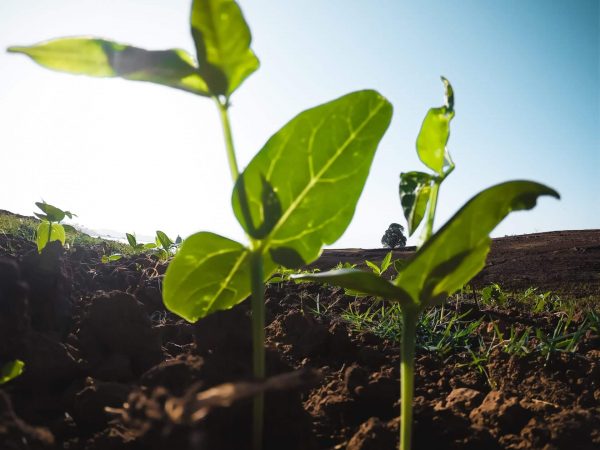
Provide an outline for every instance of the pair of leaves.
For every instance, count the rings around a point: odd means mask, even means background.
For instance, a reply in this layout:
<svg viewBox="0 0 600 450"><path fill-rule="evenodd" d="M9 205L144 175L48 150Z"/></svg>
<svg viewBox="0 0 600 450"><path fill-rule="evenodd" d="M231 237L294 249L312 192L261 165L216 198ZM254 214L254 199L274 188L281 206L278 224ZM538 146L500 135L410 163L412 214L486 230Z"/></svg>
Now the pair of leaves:
<svg viewBox="0 0 600 450"><path fill-rule="evenodd" d="M450 132L450 122L454 116L454 91L447 78L441 77L445 87L445 106L430 109L425 117L418 135L416 144L418 156L425 165L434 171L437 175L431 175L423 172L415 171L401 174L399 190L401 205L408 224L408 232L411 236L424 218L432 193L432 184L436 181L436 177L445 177L444 171L445 167L453 167L453 163L446 147Z"/></svg>
<svg viewBox="0 0 600 450"><path fill-rule="evenodd" d="M392 114L391 104L377 92L367 90L356 92L303 112L291 120L271 138L249 164L235 185L232 200L235 215L246 232L253 238L255 250L262 253L265 280L271 275L278 264L295 267L309 263L318 257L323 245L332 243L340 237L350 222L365 182L378 144L390 122ZM198 233L185 240L179 252L169 265L163 285L163 298L167 308L190 321L194 321L216 310L229 308L245 299L250 294L250 250L243 245L212 233Z"/></svg>
<svg viewBox="0 0 600 450"><path fill-rule="evenodd" d="M512 211L531 209L535 206L538 197L547 195L559 198L558 192L539 183L518 180L499 184L483 191L469 201L423 246L400 272L392 284L372 273L353 270L339 270L314 274L297 275L292 278L309 280L336 285L360 291L367 294L398 301L407 307L419 309L445 299L465 284L484 267L491 240L488 235Z"/></svg>
<svg viewBox="0 0 600 450"><path fill-rule="evenodd" d="M35 202L36 206L44 213L34 213L37 217L43 220L51 222L58 223L62 221L66 217L71 218L76 215L68 211L64 211L59 208L49 204L45 202Z"/></svg>
<svg viewBox="0 0 600 450"><path fill-rule="evenodd" d="M260 64L250 48L251 38L250 32L239 7L234 0L194 0L191 13L191 29L196 49L198 64L185 50L175 49L152 51L104 39L89 37L75 37L54 39L31 46L12 46L7 51L25 54L44 67L73 74L82 74L97 77L119 77L130 80L149 82L164 85L203 96L229 96Z"/></svg>

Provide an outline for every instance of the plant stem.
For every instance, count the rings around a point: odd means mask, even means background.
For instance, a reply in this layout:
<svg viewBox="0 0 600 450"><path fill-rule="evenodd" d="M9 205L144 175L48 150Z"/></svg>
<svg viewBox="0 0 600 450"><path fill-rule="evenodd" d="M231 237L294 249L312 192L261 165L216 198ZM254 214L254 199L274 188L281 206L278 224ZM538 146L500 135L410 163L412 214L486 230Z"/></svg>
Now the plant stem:
<svg viewBox="0 0 600 450"><path fill-rule="evenodd" d="M235 183L239 175L239 172L235 152L228 112L228 102L223 103L219 99L215 99L217 105L219 110L224 135L229 166L233 182Z"/></svg>
<svg viewBox="0 0 600 450"><path fill-rule="evenodd" d="M265 310L264 299L265 287L263 279L263 264L261 252L258 250L253 250L250 257L251 271L251 284L252 294L251 298L252 320L253 352L253 370L254 376L257 380L261 380L265 378L265 350L264 346L265 334ZM264 394L260 393L254 397L253 406L253 450L262 450L263 430Z"/></svg>
<svg viewBox="0 0 600 450"><path fill-rule="evenodd" d="M401 340L401 357L400 361L401 391L400 432L400 450L410 450L411 446L413 411L414 383L414 367L415 349L416 329L418 318L418 310L405 308L402 310L403 318L403 322Z"/></svg>

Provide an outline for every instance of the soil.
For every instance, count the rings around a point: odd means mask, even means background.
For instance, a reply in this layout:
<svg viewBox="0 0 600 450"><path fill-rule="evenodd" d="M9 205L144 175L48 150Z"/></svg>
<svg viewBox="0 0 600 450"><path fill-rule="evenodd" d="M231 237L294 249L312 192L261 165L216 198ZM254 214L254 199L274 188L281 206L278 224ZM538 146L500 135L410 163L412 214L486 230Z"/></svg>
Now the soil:
<svg viewBox="0 0 600 450"><path fill-rule="evenodd" d="M0 389L0 448L97 450L180 449L250 449L252 396L261 391L266 394L265 449L316 450L326 449L373 450L395 449L398 441L399 343L355 330L339 316L349 306L364 310L371 300L346 296L341 289L305 284L284 283L268 285L266 294L267 370L270 378L261 382L252 379L249 301L190 325L163 309L161 298L161 280L167 265L146 254L102 264L102 249L76 247L66 251L53 242L39 256L32 241L0 235L0 362L18 358L25 362L25 373ZM444 356L419 350L416 361L414 449L600 449L600 337L588 330L576 352L555 352L547 359L537 354L518 357L492 350L482 372L469 365L469 355L459 352ZM533 286L600 303L600 229L513 236L494 240L487 268L471 283L474 287L496 282L504 288L517 290ZM492 323L500 328L535 323L550 333L557 324L558 315L488 307L467 299L446 306L483 319L478 331L486 340ZM327 250L315 266L328 269L338 263L381 259L387 250ZM395 257L410 257L411 249L395 250Z"/></svg>

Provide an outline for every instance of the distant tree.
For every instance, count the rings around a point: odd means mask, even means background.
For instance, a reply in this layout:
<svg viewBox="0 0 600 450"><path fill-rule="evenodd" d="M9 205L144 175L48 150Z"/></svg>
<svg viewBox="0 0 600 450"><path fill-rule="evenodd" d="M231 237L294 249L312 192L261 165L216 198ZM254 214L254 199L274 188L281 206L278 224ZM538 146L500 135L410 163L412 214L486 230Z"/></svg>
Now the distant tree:
<svg viewBox="0 0 600 450"><path fill-rule="evenodd" d="M387 248L393 249L397 247L404 247L407 240L403 233L404 227L397 223L392 223L385 232L381 240L382 245Z"/></svg>

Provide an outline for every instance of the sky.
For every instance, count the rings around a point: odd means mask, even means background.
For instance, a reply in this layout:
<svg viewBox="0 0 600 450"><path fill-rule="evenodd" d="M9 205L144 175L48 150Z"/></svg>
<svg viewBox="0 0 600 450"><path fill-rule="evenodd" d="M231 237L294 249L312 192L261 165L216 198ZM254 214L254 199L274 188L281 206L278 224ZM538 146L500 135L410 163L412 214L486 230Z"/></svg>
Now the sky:
<svg viewBox="0 0 600 450"><path fill-rule="evenodd" d="M513 213L494 231L493 236L571 229L600 228L600 1L503 0L425 1L383 0L368 2L355 0L301 1L240 0L240 4L254 36L252 47L262 63L260 69L246 80L232 98L231 119L240 168L245 166L273 133L299 112L358 89L376 89L394 104L394 118L379 147L353 221L335 247L376 248L390 222L405 224L398 197L399 172L426 169L415 155L415 139L428 108L443 104L443 87L439 78L442 74L454 84L456 113L448 147L457 167L441 187L435 229L439 227L479 190L510 179L529 179L549 185L561 193L561 201L543 197L533 211ZM24 56L0 52L0 208L30 216L41 199L77 214L76 222L93 229L107 229L147 236L160 229L173 236L209 230L244 242L244 235L230 210L231 183L218 114L211 100L148 83L67 75L43 69ZM182 48L194 51L188 27L190 0L0 0L0 50L12 45L28 45L59 36L94 35L150 49Z"/></svg>

